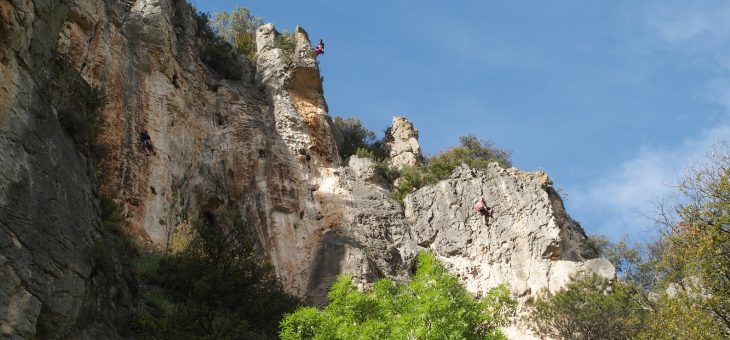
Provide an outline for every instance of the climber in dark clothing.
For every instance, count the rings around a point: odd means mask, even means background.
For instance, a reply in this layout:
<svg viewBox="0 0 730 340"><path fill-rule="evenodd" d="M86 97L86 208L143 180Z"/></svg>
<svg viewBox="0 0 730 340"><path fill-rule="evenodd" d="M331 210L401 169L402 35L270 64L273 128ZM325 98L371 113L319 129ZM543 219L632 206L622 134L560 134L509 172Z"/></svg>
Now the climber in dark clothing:
<svg viewBox="0 0 730 340"><path fill-rule="evenodd" d="M315 49L315 60L319 54L324 54L324 44L322 39L320 39L319 43Z"/></svg>
<svg viewBox="0 0 730 340"><path fill-rule="evenodd" d="M139 138L141 143L142 149L145 153L145 154L149 154L150 151L153 155L156 155L154 148L151 141L151 137L149 135L146 130L144 130L140 132Z"/></svg>
<svg viewBox="0 0 730 340"><path fill-rule="evenodd" d="M488 224L488 220L492 215L492 208L487 206L483 197L483 196L478 197L480 198L475 198L473 201L474 206L474 210L478 213L482 215L483 221L485 225Z"/></svg>

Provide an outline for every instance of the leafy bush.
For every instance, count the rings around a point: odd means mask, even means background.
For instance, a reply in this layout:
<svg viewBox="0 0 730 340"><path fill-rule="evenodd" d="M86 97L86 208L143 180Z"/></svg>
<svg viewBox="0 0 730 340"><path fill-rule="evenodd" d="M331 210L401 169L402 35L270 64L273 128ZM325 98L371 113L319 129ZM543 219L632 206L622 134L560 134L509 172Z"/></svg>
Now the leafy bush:
<svg viewBox="0 0 730 340"><path fill-rule="evenodd" d="M209 13L198 12L195 16L197 27L196 33L201 41L200 52L201 60L222 76L231 79L240 79L242 75L241 65L238 63L236 55L232 45L227 41L216 33L211 26L210 17Z"/></svg>
<svg viewBox="0 0 730 340"><path fill-rule="evenodd" d="M690 301L688 301L707 323L713 324L706 329L721 329L725 337L730 336L730 148L725 144L720 144L712 150L702 168L692 171L679 186L681 197L672 209L678 221L666 220L665 249L659 265L664 283L677 285ZM675 310L669 310L666 315L683 316Z"/></svg>
<svg viewBox="0 0 730 340"><path fill-rule="evenodd" d="M505 167L511 166L510 152L506 150L495 147L493 142L479 140L476 136L470 135L460 137L460 145L425 160L423 164L403 167L399 170L391 166L389 160L389 152L385 149L385 140L377 140L374 132L364 127L358 118L344 118L337 116L333 119L333 133L340 157L345 160L354 154L372 159L376 162L378 171L392 186L392 194L397 201L402 202L407 195L423 186L435 183L450 176L454 169L463 163L475 169L485 169L489 163L496 162Z"/></svg>
<svg viewBox="0 0 730 340"><path fill-rule="evenodd" d="M262 18L253 16L247 8L243 7L238 7L231 12L219 12L214 14L212 22L212 27L217 34L234 47L236 53L247 56L251 60L255 60L256 56L256 45L255 38L256 30L264 23Z"/></svg>
<svg viewBox="0 0 730 340"><path fill-rule="evenodd" d="M412 192L426 185L433 184L450 176L454 169L463 163L468 165L473 168L480 169L486 168L489 163L496 162L505 167L511 166L510 152L496 148L492 142L481 141L472 135L460 137L460 146L454 147L433 157L427 159L424 165L403 167L400 171L400 176L394 184L393 191L393 195L396 200L402 202L405 197Z"/></svg>
<svg viewBox="0 0 730 340"><path fill-rule="evenodd" d="M298 304L297 300L283 291L271 267L267 264L251 236L251 230L239 221L234 220L228 225L219 225L207 222L196 222L194 236L187 248L177 253L163 255L157 259L153 256L142 256L143 262L136 267L138 274L146 285L154 287L143 294L144 304L139 308L132 327L143 337L160 338L272 339L276 337L279 322L283 314L293 310Z"/></svg>
<svg viewBox="0 0 730 340"><path fill-rule="evenodd" d="M728 339L728 334L723 322L718 322L717 316L705 302L684 293L673 296L662 294L659 299L652 303L650 316L645 318L645 323L642 330L636 338L645 339Z"/></svg>
<svg viewBox="0 0 730 340"><path fill-rule="evenodd" d="M365 127L358 118L343 118L336 115L333 120L333 133L338 152L340 156L343 160L348 158L352 155L358 153L358 156L371 158L377 161L383 158L382 155L377 154L375 149L370 146L376 141L376 136L374 132Z"/></svg>
<svg viewBox="0 0 730 340"><path fill-rule="evenodd" d="M612 244L605 239L593 238L591 243L600 255L611 260L628 283L584 280L571 283L566 289L537 301L531 318L535 329L544 335L575 339L575 330L587 338L694 339L727 339L730 334L730 151L725 144L715 148L701 168L692 172L679 186L681 196L671 209L662 211L660 223L665 229L660 241L647 247L648 251L644 254L622 241Z"/></svg>
<svg viewBox="0 0 730 340"><path fill-rule="evenodd" d="M397 201L402 202L405 197L412 192L426 185L436 183L438 180L436 176L425 169L417 166L404 166L400 171L400 176L394 183L393 196Z"/></svg>
<svg viewBox="0 0 730 340"><path fill-rule="evenodd" d="M647 312L642 302L644 298L638 286L617 281L612 282L595 274L591 274L579 279L574 278L567 286L554 294L545 291L542 296L537 298L528 317L530 325L540 335L561 339L627 339L636 337L642 329Z"/></svg>
<svg viewBox="0 0 730 340"><path fill-rule="evenodd" d="M309 307L301 308L281 321L281 339L505 339L498 327L507 324L514 311L515 303L509 296L509 290L503 285L490 291L485 299L478 301L459 284L457 278L449 274L432 254L425 252L418 256L418 269L412 281L406 285L399 285L387 278L377 281L370 291L359 292L349 276L340 276L330 290L329 297L330 303L322 310Z"/></svg>
<svg viewBox="0 0 730 340"><path fill-rule="evenodd" d="M485 169L489 163L496 162L505 167L511 167L511 152L506 150L495 147L494 142L480 140L473 135L469 135L460 137L460 145L438 154L428 159L425 171L436 177L439 181L449 177L454 169L463 163L475 169Z"/></svg>
<svg viewBox="0 0 730 340"><path fill-rule="evenodd" d="M281 49L290 54L294 53L296 46L296 40L294 34L290 33L286 30L285 30L275 36L275 47Z"/></svg>

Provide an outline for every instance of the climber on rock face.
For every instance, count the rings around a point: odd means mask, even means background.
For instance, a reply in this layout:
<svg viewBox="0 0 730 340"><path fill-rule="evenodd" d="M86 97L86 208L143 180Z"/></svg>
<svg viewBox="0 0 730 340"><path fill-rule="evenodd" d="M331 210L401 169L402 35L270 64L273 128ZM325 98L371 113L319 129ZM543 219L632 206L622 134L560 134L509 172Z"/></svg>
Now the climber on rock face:
<svg viewBox="0 0 730 340"><path fill-rule="evenodd" d="M482 215L483 221L485 225L488 224L488 218L492 216L492 208L487 206L483 197L483 196L478 197L480 198L475 198L473 201L474 206L474 210L478 213Z"/></svg>
<svg viewBox="0 0 730 340"><path fill-rule="evenodd" d="M324 44L322 39L320 39L318 44L315 49L315 60L319 54L324 54Z"/></svg>
<svg viewBox="0 0 730 340"><path fill-rule="evenodd" d="M153 155L156 155L154 148L151 141L151 137L149 135L146 130L141 130L140 133L139 137L142 149L145 153L147 155L149 155L150 151Z"/></svg>

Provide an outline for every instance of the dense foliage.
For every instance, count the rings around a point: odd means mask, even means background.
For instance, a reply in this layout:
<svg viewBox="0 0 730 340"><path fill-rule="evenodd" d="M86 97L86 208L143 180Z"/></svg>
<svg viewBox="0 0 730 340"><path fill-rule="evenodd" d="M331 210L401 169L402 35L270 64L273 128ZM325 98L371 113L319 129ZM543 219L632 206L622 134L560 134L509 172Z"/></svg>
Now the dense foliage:
<svg viewBox="0 0 730 340"><path fill-rule="evenodd" d="M613 244L602 238L593 238L591 243L600 255L610 260L618 268L621 280L611 283L592 278L574 282L555 294L547 294L535 301L530 319L533 327L541 334L561 338L610 338L618 333L622 338L653 339L727 339L730 335L730 153L726 146L720 146L712 153L702 168L692 172L679 187L681 196L671 208L665 209L660 223L663 228L663 235L658 241L645 247L630 245L624 240ZM578 334L571 333L570 329L577 330Z"/></svg>
<svg viewBox="0 0 730 340"><path fill-rule="evenodd" d="M244 55L251 60L255 60L256 54L256 48L255 33L259 26L263 25L263 19L252 15L248 9L244 7L238 7L230 12L219 12L214 14L211 26L217 35L234 47L234 51L238 54Z"/></svg>
<svg viewBox="0 0 730 340"><path fill-rule="evenodd" d="M376 162L378 172L392 185L393 197L400 202L409 194L415 190L425 185L432 184L449 177L455 168L462 164L466 164L475 169L485 169L489 163L495 162L504 167L511 167L511 152L496 147L493 142L481 140L473 135L469 135L460 137L458 146L451 148L432 157L423 159L421 164L414 166L407 166L398 170L390 166L388 159L389 153L387 149L385 139L376 139L375 133L364 126L358 118L343 118L336 116L333 120L333 133L340 157L346 159L353 155L370 158Z"/></svg>
<svg viewBox="0 0 730 340"><path fill-rule="evenodd" d="M587 275L581 278L576 278L563 289L553 294L546 292L534 302L529 319L531 327L540 334L560 339L626 339L634 337L641 329L646 312L642 305L641 291L639 287L633 284L616 281L612 282L595 274Z"/></svg>
<svg viewBox="0 0 730 340"><path fill-rule="evenodd" d="M457 278L449 274L432 254L424 252L419 255L417 271L409 285L398 285L388 278L377 281L370 291L359 292L349 276L340 276L331 289L329 295L330 303L322 310L310 307L301 308L282 320L281 339L500 339L504 338L498 327L506 324L514 311L515 303L509 296L509 291L504 285L493 289L479 302L459 284Z"/></svg>
<svg viewBox="0 0 730 340"><path fill-rule="evenodd" d="M222 76L231 79L240 79L242 75L241 65L238 62L236 52L231 44L215 32L210 21L210 15L207 13L198 12L195 17L197 26L197 35L201 41L200 54L201 60Z"/></svg>
<svg viewBox="0 0 730 340"><path fill-rule="evenodd" d="M160 256L148 254L138 266L139 277L148 288L142 292L145 300L138 310L133 326L141 337L156 338L275 339L280 321L284 313L292 311L297 305L296 299L284 293L271 268L265 261L251 236L251 230L242 223L235 220L228 224L205 222L196 223L190 241L184 249L177 253L170 253Z"/></svg>
<svg viewBox="0 0 730 340"><path fill-rule="evenodd" d="M364 126L358 118L343 118L336 115L333 120L333 135L340 157L344 160L355 154L361 149L361 156L363 152L373 152L373 155L367 154L366 157L377 158L381 158L385 155L376 155L372 147L376 141L376 137L375 133Z"/></svg>
<svg viewBox="0 0 730 340"><path fill-rule="evenodd" d="M730 149L724 144L714 150L704 167L693 171L679 187L682 198L673 208L678 217L678 221L667 221L666 247L665 254L659 265L664 274L664 282L679 286L679 298L683 298L687 304L698 309L712 325L707 329L721 329L724 336L730 336Z"/></svg>
<svg viewBox="0 0 730 340"><path fill-rule="evenodd" d="M433 174L438 180L448 178L456 167L462 164L466 164L475 169L481 169L486 168L489 163L496 162L506 168L511 167L511 152L507 150L497 148L492 141L479 140L475 135L468 135L459 137L459 145L451 148L428 159L426 166L427 172Z"/></svg>
<svg viewBox="0 0 730 340"><path fill-rule="evenodd" d="M511 167L511 152L506 150L497 148L493 142L480 140L473 135L461 136L459 146L453 147L430 158L426 159L425 164L414 167L407 167L402 169L400 178L397 182L393 190L394 197L400 201L413 191L425 185L432 184L449 177L455 168L462 164L466 164L475 169L485 169L489 163L495 162L504 167Z"/></svg>
<svg viewBox="0 0 730 340"><path fill-rule="evenodd" d="M288 30L284 30L276 35L274 43L276 48L279 48L286 52L290 55L295 52L296 46L296 41L294 33L290 33Z"/></svg>

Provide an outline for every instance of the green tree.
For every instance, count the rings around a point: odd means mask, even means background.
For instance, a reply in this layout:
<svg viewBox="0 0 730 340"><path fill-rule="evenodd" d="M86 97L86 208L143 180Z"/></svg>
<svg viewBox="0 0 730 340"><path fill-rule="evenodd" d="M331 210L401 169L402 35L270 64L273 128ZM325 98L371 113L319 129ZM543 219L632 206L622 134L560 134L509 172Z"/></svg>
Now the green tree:
<svg viewBox="0 0 730 340"><path fill-rule="evenodd" d="M196 33L200 40L200 56L202 61L225 78L234 79L240 79L242 75L242 71L241 66L237 60L236 52L231 44L215 32L211 25L209 13L198 12L195 16L197 27Z"/></svg>
<svg viewBox="0 0 730 340"><path fill-rule="evenodd" d="M645 318L643 328L635 338L648 340L655 339L728 339L727 331L712 313L708 311L707 306L702 300L682 292L671 296L663 294L658 298L651 302L650 314Z"/></svg>
<svg viewBox="0 0 730 340"><path fill-rule="evenodd" d="M583 277L574 278L566 287L554 293L544 292L537 298L532 306L528 320L531 327L540 335L561 339L627 339L635 337L641 330L647 311L645 307L645 300L640 287L634 284L617 281L611 281L595 274L587 275L582 273Z"/></svg>
<svg viewBox="0 0 730 340"><path fill-rule="evenodd" d="M142 337L162 338L261 339L276 338L279 323L284 313L293 311L298 304L296 299L284 292L273 271L251 237L251 230L238 220L227 223L196 222L192 240L186 248L178 253L165 254L155 261L154 255L147 255L138 268L140 278L146 286L155 287L144 292L145 301L144 306L153 306L139 310L133 326Z"/></svg>
<svg viewBox="0 0 730 340"><path fill-rule="evenodd" d="M256 31L263 23L263 18L253 16L248 8L242 7L238 7L230 12L218 12L214 14L211 24L214 31L223 39L234 47L236 53L247 56L249 59L254 60L256 55L256 48L255 35Z"/></svg>
<svg viewBox="0 0 730 340"><path fill-rule="evenodd" d="M646 290L652 289L661 274L658 272L657 265L663 253L663 240L660 239L655 242L645 243L629 242L627 237L624 237L617 242L612 242L602 235L591 235L588 239L588 244L593 250L597 256L605 259L612 263L617 272L617 275L624 281L636 283Z"/></svg>
<svg viewBox="0 0 730 340"><path fill-rule="evenodd" d="M660 266L663 271L663 284L667 286L673 284L679 288L681 298L698 313L703 313L702 320L713 325L703 328L708 329L721 329L724 337L730 336L730 151L727 144L721 144L714 149L703 167L693 170L679 186L681 197L671 211L676 218L665 218L664 223L666 232L664 236L666 248ZM665 304L665 308L674 308L676 304ZM665 313L671 315L680 315L684 313ZM659 313L665 312L660 304Z"/></svg>
<svg viewBox="0 0 730 340"><path fill-rule="evenodd" d="M378 155L371 147L376 141L376 137L375 133L364 126L358 118L343 118L336 115L333 120L333 133L340 157L346 159L355 154L360 149L366 150L373 153L373 158L377 158L384 155Z"/></svg>
<svg viewBox="0 0 730 340"><path fill-rule="evenodd" d="M481 301L477 300L460 285L457 278L449 274L432 254L425 252L419 255L417 271L409 285L398 285L388 278L377 281L370 291L359 292L349 276L340 276L331 289L329 295L330 303L322 310L310 307L302 308L282 320L280 337L283 339L505 339L498 327L507 324L514 311L515 303L509 296L509 291L504 285L493 289Z"/></svg>
<svg viewBox="0 0 730 340"><path fill-rule="evenodd" d="M664 232L658 242L648 244L643 252L623 240L613 245L604 238L593 238L591 243L600 255L612 261L627 282L596 282L592 279L573 282L565 289L553 295L549 294L537 300L530 317L533 327L541 334L564 338L575 338L574 331L587 338L610 338L617 334L622 338L655 339L727 339L730 335L730 153L725 143L715 148L701 168L692 171L679 186L680 194L674 206L663 211L660 222ZM644 325L637 329L637 323Z"/></svg>

